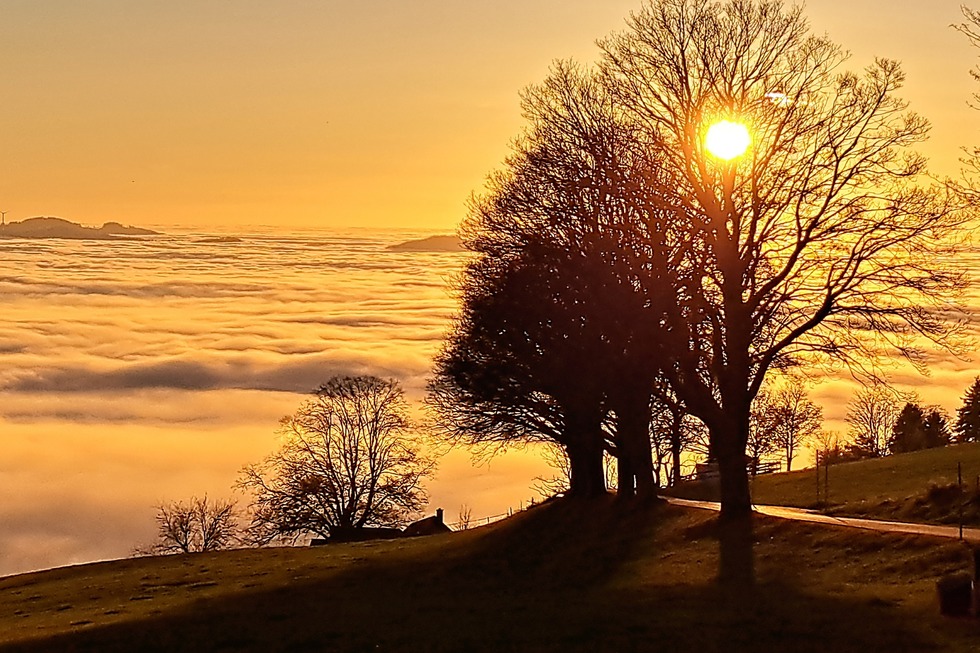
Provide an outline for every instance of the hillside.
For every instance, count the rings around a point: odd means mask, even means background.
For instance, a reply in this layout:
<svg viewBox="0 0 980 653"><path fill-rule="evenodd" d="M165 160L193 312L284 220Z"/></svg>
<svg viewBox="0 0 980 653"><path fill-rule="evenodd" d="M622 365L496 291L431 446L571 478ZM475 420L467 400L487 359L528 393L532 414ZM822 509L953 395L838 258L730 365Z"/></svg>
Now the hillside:
<svg viewBox="0 0 980 653"><path fill-rule="evenodd" d="M958 542L883 535L763 519L757 524L758 589L729 596L711 581L718 565L712 513L671 507L629 508L604 500L588 504L551 502L491 526L445 536L299 549L253 550L115 561L0 579L0 651L364 651L768 651L971 650L978 632L976 625L938 617L935 603L935 581L941 574L965 568L970 552Z"/></svg>
<svg viewBox="0 0 980 653"><path fill-rule="evenodd" d="M762 505L783 505L810 508L818 507L834 514L868 516L886 519L935 523L958 523L959 509L963 505L964 524L980 525L980 443L971 443L840 464L820 469L820 494L818 499L816 470L812 468L786 473L761 475L752 481L752 495L754 503ZM693 483L677 487L671 494L687 498L717 500L717 490L703 484ZM962 468L963 492L956 488L958 462Z"/></svg>
<svg viewBox="0 0 980 653"><path fill-rule="evenodd" d="M876 515L888 518L909 518L915 521L930 521L947 522L940 514L914 511L916 501L923 506L926 501L934 503L941 499L942 490L957 482L957 462L962 466L965 499L980 486L980 443L971 443L831 466L829 470L821 469L821 504L826 499L827 507L843 513L862 515ZM815 469L811 469L785 474L775 474L757 477L752 486L753 500L757 503L809 507L817 503L817 482Z"/></svg>

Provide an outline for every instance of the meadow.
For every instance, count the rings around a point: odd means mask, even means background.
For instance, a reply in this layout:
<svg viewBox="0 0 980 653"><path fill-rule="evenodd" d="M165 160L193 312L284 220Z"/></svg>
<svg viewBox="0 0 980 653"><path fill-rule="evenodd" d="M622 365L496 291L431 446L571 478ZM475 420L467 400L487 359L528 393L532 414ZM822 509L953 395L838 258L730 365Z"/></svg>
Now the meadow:
<svg viewBox="0 0 980 653"><path fill-rule="evenodd" d="M133 559L60 569L0 579L0 651L253 651L352 650L401 651L869 651L973 650L979 630L975 622L939 617L934 584L944 574L969 569L970 550L956 541L879 534L760 518L756 522L757 587L729 592L714 583L718 551L714 513L676 507L623 505L611 497L587 503L552 501L490 526L435 537L308 548L277 548Z"/></svg>

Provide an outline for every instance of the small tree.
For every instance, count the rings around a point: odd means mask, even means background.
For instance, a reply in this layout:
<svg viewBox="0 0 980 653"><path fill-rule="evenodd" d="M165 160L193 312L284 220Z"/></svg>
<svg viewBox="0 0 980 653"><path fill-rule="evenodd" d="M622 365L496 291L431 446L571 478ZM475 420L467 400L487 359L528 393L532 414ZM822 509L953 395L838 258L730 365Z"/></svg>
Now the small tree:
<svg viewBox="0 0 980 653"><path fill-rule="evenodd" d="M879 383L859 390L849 405L845 419L850 427L850 433L853 440L853 451L861 457L881 457L887 455L889 442L899 411L894 392Z"/></svg>
<svg viewBox="0 0 980 653"><path fill-rule="evenodd" d="M776 444L782 451L785 457L787 471L792 471L792 463L799 448L821 431L823 417L822 409L811 401L807 395L806 388L800 380L794 379L775 393L773 400L773 420L772 427Z"/></svg>
<svg viewBox="0 0 980 653"><path fill-rule="evenodd" d="M403 393L397 381L369 376L332 378L318 389L313 399L303 404L294 415L284 418L281 423L283 446L261 463L244 468L238 486L254 493L253 516L249 532L260 544L278 538L293 539L307 532L327 537L367 526L401 526L427 502L421 483L434 469L434 462L422 455L409 434L410 425Z"/></svg>
<svg viewBox="0 0 980 653"><path fill-rule="evenodd" d="M963 398L963 405L957 409L957 415L955 427L956 442L970 442L980 440L980 377L976 377Z"/></svg>
<svg viewBox="0 0 980 653"><path fill-rule="evenodd" d="M202 498L193 497L187 504L180 501L176 501L160 505L156 516L158 527L158 540L150 549L150 553L188 553L213 551L231 548L240 542L241 533L235 501L211 500L206 495Z"/></svg>
<svg viewBox="0 0 980 653"><path fill-rule="evenodd" d="M777 408L774 402L774 395L768 387L763 387L753 401L750 416L749 436L747 442L746 452L749 462L749 471L754 477L758 470L758 464L764 458L774 453L778 448L775 429L777 417Z"/></svg>
<svg viewBox="0 0 980 653"><path fill-rule="evenodd" d="M839 432L827 430L821 430L814 435L810 445L814 451L815 465L822 465L833 464L839 461L843 453L843 446Z"/></svg>
<svg viewBox="0 0 980 653"><path fill-rule="evenodd" d="M460 530L465 530L469 529L472 523L472 508L463 503L460 507L458 517L458 525Z"/></svg>

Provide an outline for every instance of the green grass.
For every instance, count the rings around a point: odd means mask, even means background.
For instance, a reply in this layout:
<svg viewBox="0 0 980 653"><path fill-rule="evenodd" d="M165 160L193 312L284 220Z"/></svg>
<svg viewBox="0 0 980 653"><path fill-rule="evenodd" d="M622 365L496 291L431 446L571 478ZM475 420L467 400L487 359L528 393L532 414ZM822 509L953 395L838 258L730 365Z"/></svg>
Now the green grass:
<svg viewBox="0 0 980 653"><path fill-rule="evenodd" d="M823 508L832 513L932 523L957 523L960 505L964 506L964 523L980 525L980 443L971 443L830 466L829 471L820 470L820 494L818 500L816 471L812 468L788 473L761 475L752 481L752 497L756 504ZM717 500L717 491L702 484L689 484L672 493L682 497ZM952 487L957 483L957 462L962 465L963 493ZM829 481L829 493L825 481Z"/></svg>
<svg viewBox="0 0 980 653"><path fill-rule="evenodd" d="M980 630L975 622L944 619L937 615L935 581L944 574L968 568L969 550L961 543L920 537L879 534L760 518L755 526L758 587L733 593L716 586L718 546L714 513L667 506L638 507L602 500L588 503L551 502L489 527L436 537L300 549L252 550L139 559L81 566L0 579L0 651L562 651L872 651L973 650Z"/></svg>

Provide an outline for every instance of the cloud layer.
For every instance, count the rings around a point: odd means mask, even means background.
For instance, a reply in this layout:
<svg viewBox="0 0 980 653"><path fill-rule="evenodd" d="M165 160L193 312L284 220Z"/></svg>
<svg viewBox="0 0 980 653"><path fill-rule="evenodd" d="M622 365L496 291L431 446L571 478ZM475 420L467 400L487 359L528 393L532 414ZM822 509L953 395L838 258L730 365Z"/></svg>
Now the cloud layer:
<svg viewBox="0 0 980 653"><path fill-rule="evenodd" d="M206 492L227 494L239 468L272 450L278 418L295 410L305 394L336 374L372 374L400 379L411 396L418 397L455 305L446 283L465 260L460 254L389 253L386 246L419 233L362 234L352 237L254 235L235 243L213 243L191 235L144 241L0 241L0 397L0 427L6 450L0 461L0 574L123 554L152 534L152 503Z"/></svg>
<svg viewBox="0 0 980 653"><path fill-rule="evenodd" d="M351 237L254 235L235 243L213 243L192 234L139 242L0 241L0 437L5 445L0 467L0 574L121 555L153 536L153 503L200 494L227 495L240 467L267 454L274 445L278 418L295 410L304 395L333 375L366 373L401 379L412 399L420 398L428 370L456 307L448 284L466 259L460 254L390 252L386 246L425 233L377 234L363 232ZM476 516L499 513L528 499L530 479L546 472L533 453L516 452L494 460L488 468L474 469L464 451L450 454L429 490L433 501L452 515L465 502ZM972 363L940 355L926 378L899 362L893 378L901 390L916 390L924 401L953 410L977 371ZM823 406L828 428L846 430L843 418L857 382L838 369L813 390L813 398ZM980 288L969 295L969 303L980 308ZM974 319L968 329L980 335L980 321ZM960 262L972 270L980 256Z"/></svg>

